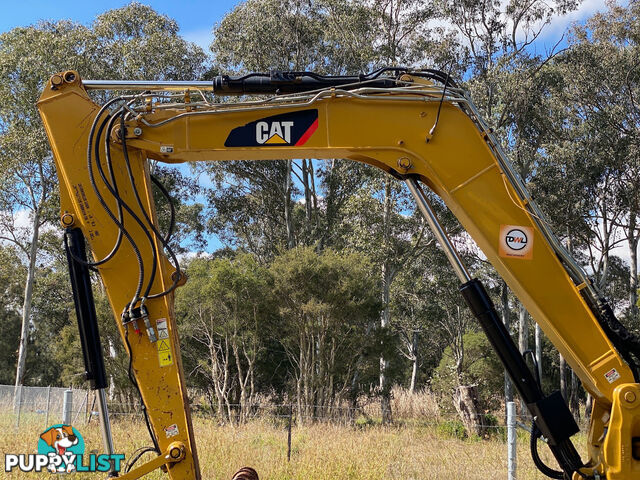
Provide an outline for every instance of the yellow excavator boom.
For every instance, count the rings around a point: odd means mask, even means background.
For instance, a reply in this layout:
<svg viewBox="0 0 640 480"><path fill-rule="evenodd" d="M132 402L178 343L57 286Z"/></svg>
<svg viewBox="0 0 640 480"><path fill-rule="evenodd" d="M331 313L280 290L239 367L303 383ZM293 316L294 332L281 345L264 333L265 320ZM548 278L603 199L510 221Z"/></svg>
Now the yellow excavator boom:
<svg viewBox="0 0 640 480"><path fill-rule="evenodd" d="M169 163L202 161L345 158L377 167L406 183L432 228L439 229L422 188L424 184L442 199L575 372L595 400L589 436L589 458L581 462L567 440L576 430L556 394L545 398L527 374L492 316L496 313L483 288L469 274L443 231L436 232L463 285L461 290L510 373L535 416L565 474L578 478L640 479L640 460L635 452L640 436L640 392L627 338L588 277L564 250L467 94L439 72L392 69L370 77L325 77L305 73L218 78L211 82L83 82L76 71L53 74L38 103L56 163L60 185L61 221L67 232L79 231L87 241L95 260L109 259L96 265L109 298L161 454L171 459L163 462L172 480L200 478L173 306L173 289L184 279L167 257L167 244L157 229L148 159ZM216 94L268 94L267 99L220 103L208 102L202 89L213 89ZM104 107L95 103L88 93L97 88L127 91Z"/></svg>

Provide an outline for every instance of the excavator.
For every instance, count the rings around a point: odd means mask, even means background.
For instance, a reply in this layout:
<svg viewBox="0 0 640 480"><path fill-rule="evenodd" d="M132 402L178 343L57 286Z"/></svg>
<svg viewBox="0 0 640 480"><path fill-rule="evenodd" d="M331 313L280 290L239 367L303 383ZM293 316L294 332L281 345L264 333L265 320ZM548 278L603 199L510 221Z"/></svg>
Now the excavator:
<svg viewBox="0 0 640 480"><path fill-rule="evenodd" d="M91 286L91 271L98 271L129 358L129 376L140 396L152 443L152 459L136 466L137 457L122 471L109 473L122 479L135 479L161 468L172 480L197 480L201 478L174 313L174 292L186 279L171 248L171 231L160 232L153 197L153 186L169 199L167 189L150 173L150 161L170 163L237 160L314 159L347 159L372 165L405 183L460 282L459 291L488 338L532 416L531 451L535 465L549 478L627 480L640 479L640 341L622 325L598 288L560 242L468 94L449 75L437 70L392 67L354 76L327 76L310 72L276 71L238 76L220 75L208 81L146 81L84 80L73 69L51 75L37 103L56 163L60 192L61 220L87 377L97 395L103 444L107 454L114 451L105 390L107 384ZM503 324L483 284L467 268L433 210L428 189L448 207L574 371L593 400L584 459L571 441L579 429L560 392L546 394ZM545 441L558 465L548 466L538 452L539 441ZM235 479L258 480L256 471L247 467L236 473Z"/></svg>

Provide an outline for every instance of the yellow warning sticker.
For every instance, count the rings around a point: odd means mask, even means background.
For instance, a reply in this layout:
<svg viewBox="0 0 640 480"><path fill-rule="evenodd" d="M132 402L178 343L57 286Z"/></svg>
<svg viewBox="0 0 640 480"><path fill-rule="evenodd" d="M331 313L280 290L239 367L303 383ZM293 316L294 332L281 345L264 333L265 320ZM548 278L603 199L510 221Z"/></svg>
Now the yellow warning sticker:
<svg viewBox="0 0 640 480"><path fill-rule="evenodd" d="M157 342L158 355L159 361L159 365L162 367L173 365L173 355L171 350L170 343L169 339L162 339Z"/></svg>

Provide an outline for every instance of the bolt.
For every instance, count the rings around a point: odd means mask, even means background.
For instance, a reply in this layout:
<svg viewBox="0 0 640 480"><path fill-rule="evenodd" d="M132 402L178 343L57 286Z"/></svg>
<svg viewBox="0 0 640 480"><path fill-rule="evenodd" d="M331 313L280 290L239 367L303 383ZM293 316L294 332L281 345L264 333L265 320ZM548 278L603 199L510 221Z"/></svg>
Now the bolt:
<svg viewBox="0 0 640 480"><path fill-rule="evenodd" d="M66 227L73 225L74 221L74 217L70 213L66 212L62 215L61 219L61 223Z"/></svg>
<svg viewBox="0 0 640 480"><path fill-rule="evenodd" d="M407 171L412 167L412 163L410 159L407 157L400 157L397 162L398 167L406 172Z"/></svg>
<svg viewBox="0 0 640 480"><path fill-rule="evenodd" d="M632 391L628 391L624 394L624 398L626 402L631 403L635 402L636 398L636 394Z"/></svg>
<svg viewBox="0 0 640 480"><path fill-rule="evenodd" d="M56 74L51 77L51 82L52 86L56 87L60 86L63 82L63 78L60 75Z"/></svg>
<svg viewBox="0 0 640 480"><path fill-rule="evenodd" d="M133 131L134 135L136 136L140 136L142 133L142 129L139 127L135 127Z"/></svg>

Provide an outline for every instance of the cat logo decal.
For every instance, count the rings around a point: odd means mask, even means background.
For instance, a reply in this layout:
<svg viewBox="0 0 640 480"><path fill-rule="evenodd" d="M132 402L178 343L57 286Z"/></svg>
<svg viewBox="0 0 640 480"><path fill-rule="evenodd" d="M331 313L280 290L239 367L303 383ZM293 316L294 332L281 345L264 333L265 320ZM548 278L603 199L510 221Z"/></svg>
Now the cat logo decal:
<svg viewBox="0 0 640 480"><path fill-rule="evenodd" d="M286 113L262 118L233 129L228 136L225 142L225 147L279 146L303 146L318 128L318 109L310 109L301 111Z"/></svg>

